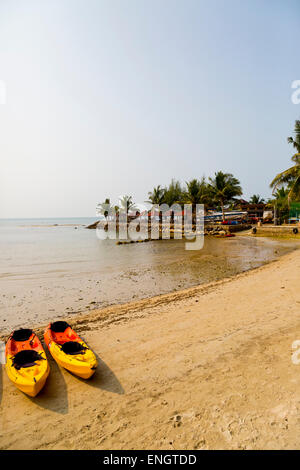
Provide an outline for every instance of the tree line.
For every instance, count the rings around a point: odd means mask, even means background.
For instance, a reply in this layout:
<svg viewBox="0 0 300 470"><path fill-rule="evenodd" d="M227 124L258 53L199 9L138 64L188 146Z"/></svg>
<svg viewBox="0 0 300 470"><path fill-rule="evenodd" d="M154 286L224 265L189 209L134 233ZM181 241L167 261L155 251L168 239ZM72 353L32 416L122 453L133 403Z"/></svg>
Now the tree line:
<svg viewBox="0 0 300 470"><path fill-rule="evenodd" d="M146 202L152 205L159 205L166 204L170 207L175 204L179 204L182 208L184 204L191 204L193 209L193 218L195 215L195 209L197 204L203 204L206 211L210 209L222 211L224 221L225 219L225 208L233 208L239 200L236 198L243 194L242 188L239 180L232 174L219 171L207 179L203 175L200 179L194 178L184 184L174 178L167 187L159 185L148 192L148 199ZM283 213L288 213L291 201L296 200L300 200L300 121L296 120L294 129L295 137L288 137L288 143L293 145L297 152L292 157L293 166L278 174L273 180L270 185L273 191L272 196L269 200L265 201L260 195L255 194L250 198L249 203L256 204L266 203L266 206L275 207ZM120 199L119 206L112 206L108 197L103 203L98 205L98 212L106 216L109 210L114 210L117 212L121 209L130 212L138 211L132 197L127 195Z"/></svg>
<svg viewBox="0 0 300 470"><path fill-rule="evenodd" d="M148 192L148 200L146 202L152 205L159 205L166 204L170 207L178 203L182 208L184 204L192 204L193 218L195 213L197 204L204 204L206 210L212 208L216 208L221 210L225 219L225 207L230 203L234 202L236 197L242 195L242 189L239 180L230 173L225 173L220 171L215 173L214 177L207 180L204 176L200 179L194 178L187 182L183 185L180 181L173 179L169 185L165 187L159 185L153 188L153 190ZM131 196L124 196L120 201L120 206L112 206L108 197L103 203L98 205L98 211L106 216L109 210L114 209L117 213L120 208L127 212L136 210L136 207Z"/></svg>

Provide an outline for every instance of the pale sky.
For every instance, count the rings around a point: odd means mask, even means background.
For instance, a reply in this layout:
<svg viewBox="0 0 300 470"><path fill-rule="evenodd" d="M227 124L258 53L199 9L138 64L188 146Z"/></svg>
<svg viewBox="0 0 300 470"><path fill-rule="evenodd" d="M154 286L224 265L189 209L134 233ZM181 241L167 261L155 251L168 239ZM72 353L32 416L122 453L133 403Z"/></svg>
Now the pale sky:
<svg viewBox="0 0 300 470"><path fill-rule="evenodd" d="M183 182L191 178L211 175L218 170L231 172L241 181L245 199L254 193L270 197L269 183L277 172L289 166L293 148L286 143L286 137L292 134L294 121L300 118L300 106L291 103L292 81L300 79L299 55L300 5L299 0L12 0L0 0L0 79L6 84L6 104L0 104L0 218L94 216L96 204L108 197L115 201L122 194L131 194L137 202L143 202L154 185L167 185L173 176Z"/></svg>

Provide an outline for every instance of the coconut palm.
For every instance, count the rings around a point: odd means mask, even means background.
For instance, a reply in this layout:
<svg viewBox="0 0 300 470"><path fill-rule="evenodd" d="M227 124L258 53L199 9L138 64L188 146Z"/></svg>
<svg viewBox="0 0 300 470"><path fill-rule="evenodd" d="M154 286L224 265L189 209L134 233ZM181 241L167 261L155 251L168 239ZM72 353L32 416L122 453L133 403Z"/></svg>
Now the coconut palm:
<svg viewBox="0 0 300 470"><path fill-rule="evenodd" d="M275 224L278 220L283 220L287 218L289 213L289 189L282 187L277 189L273 195L274 197L268 200L267 204L267 208L268 206L273 208L274 210L274 219L277 219L276 220Z"/></svg>
<svg viewBox="0 0 300 470"><path fill-rule="evenodd" d="M275 191L274 195L276 200L280 200L287 199L289 191L289 190L283 187L280 188Z"/></svg>
<svg viewBox="0 0 300 470"><path fill-rule="evenodd" d="M107 219L108 214L112 212L113 208L113 207L110 203L110 198L106 198L104 202L98 204L96 209L98 214L100 215L104 215Z"/></svg>
<svg viewBox="0 0 300 470"><path fill-rule="evenodd" d="M294 134L295 132L295 138L291 137L288 137L287 139L288 143L291 143L296 150L296 151L299 155L300 151L300 120L296 120L295 123Z"/></svg>
<svg viewBox="0 0 300 470"><path fill-rule="evenodd" d="M270 185L273 190L277 189L279 185L283 185L287 184L288 190L289 188L288 199L289 201L300 196L300 154L295 154L292 158L294 165L288 169L283 172L278 174L271 183Z"/></svg>
<svg viewBox="0 0 300 470"><path fill-rule="evenodd" d="M176 204L182 205L182 200L183 190L179 181L174 179L172 179L170 184L169 185L165 190L164 201L164 203L171 207ZM171 214L170 223L174 225L174 213L172 210Z"/></svg>
<svg viewBox="0 0 300 470"><path fill-rule="evenodd" d="M120 199L120 209L126 212L127 213L130 211L137 211L137 207L136 207L134 202L132 196L125 195L121 198Z"/></svg>
<svg viewBox="0 0 300 470"><path fill-rule="evenodd" d="M278 188L273 194L273 197L269 198L266 203L266 208L270 208L274 207L274 205L278 203L282 203L283 201L287 201L288 197L289 190L283 187L280 187L282 188Z"/></svg>
<svg viewBox="0 0 300 470"><path fill-rule="evenodd" d="M254 194L250 199L249 202L252 204L262 204L266 201L258 194Z"/></svg>
<svg viewBox="0 0 300 470"><path fill-rule="evenodd" d="M171 183L169 185L165 190L164 201L167 204L171 207L174 204L181 204L183 191L180 183L178 180L172 179Z"/></svg>
<svg viewBox="0 0 300 470"><path fill-rule="evenodd" d="M164 201L165 193L165 189L158 185L158 186L153 188L152 192L148 192L148 196L149 200L147 201L145 201L154 205L161 205Z"/></svg>
<svg viewBox="0 0 300 470"><path fill-rule="evenodd" d="M157 205L159 206L165 202L165 194L166 190L159 185L156 187L154 187L152 192L148 192L149 201L145 201L153 205ZM162 224L162 213L163 212L159 211L159 223Z"/></svg>
<svg viewBox="0 0 300 470"><path fill-rule="evenodd" d="M278 174L273 180L270 185L271 188L273 188L273 191L277 190L278 186L287 185L289 190L288 197L288 204L294 198L300 197L300 122L298 119L295 123L295 138L291 137L287 138L289 144L290 142L297 151L292 157L291 160L293 161L294 165L288 169Z"/></svg>
<svg viewBox="0 0 300 470"><path fill-rule="evenodd" d="M210 191L213 196L214 200L220 204L223 216L223 222L225 219L225 215L224 206L232 201L235 198L233 197L242 195L242 189L239 180L230 173L224 173L221 171L215 173L215 178L209 178L210 184Z"/></svg>
<svg viewBox="0 0 300 470"><path fill-rule="evenodd" d="M195 178L186 183L186 190L183 196L184 202L192 205L192 223L195 224L196 222L196 204L202 204L207 205L211 200L211 190L204 177L199 180L195 179Z"/></svg>

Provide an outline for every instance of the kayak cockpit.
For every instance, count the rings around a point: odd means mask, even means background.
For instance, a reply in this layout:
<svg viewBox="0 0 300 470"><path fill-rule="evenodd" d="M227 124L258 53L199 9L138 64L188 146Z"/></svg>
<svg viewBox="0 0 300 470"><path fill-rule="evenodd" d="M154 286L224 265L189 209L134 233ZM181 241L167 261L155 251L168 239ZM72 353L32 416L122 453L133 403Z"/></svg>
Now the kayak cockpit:
<svg viewBox="0 0 300 470"><path fill-rule="evenodd" d="M54 333L61 333L65 332L66 329L70 326L67 322L63 321L58 321L51 323L50 328Z"/></svg>
<svg viewBox="0 0 300 470"><path fill-rule="evenodd" d="M87 348L80 343L79 342L69 341L68 341L61 345L61 347L62 351L66 354L71 355L84 354L87 349Z"/></svg>
<svg viewBox="0 0 300 470"><path fill-rule="evenodd" d="M23 350L14 355L12 359L13 367L14 365L15 369L20 370L21 368L25 368L32 367L37 364L36 363L36 362L41 360L45 360L37 351L33 350Z"/></svg>
<svg viewBox="0 0 300 470"><path fill-rule="evenodd" d="M31 329L20 329L14 331L11 337L14 341L21 342L28 341L31 336L32 336L33 332Z"/></svg>

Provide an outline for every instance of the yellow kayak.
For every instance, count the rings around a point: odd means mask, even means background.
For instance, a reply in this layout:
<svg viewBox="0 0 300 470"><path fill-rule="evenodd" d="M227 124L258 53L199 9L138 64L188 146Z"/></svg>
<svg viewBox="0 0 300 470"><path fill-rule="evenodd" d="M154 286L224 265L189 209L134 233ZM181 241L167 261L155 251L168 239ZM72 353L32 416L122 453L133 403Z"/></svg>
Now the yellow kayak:
<svg viewBox="0 0 300 470"><path fill-rule="evenodd" d="M36 396L44 386L50 371L49 364L44 350L36 334L31 329L21 329L13 332L6 344L6 370L9 378L19 390L32 397Z"/></svg>
<svg viewBox="0 0 300 470"><path fill-rule="evenodd" d="M46 343L51 354L57 363L74 374L82 378L87 379L93 375L97 367L97 360L95 355L92 351L67 323L63 321L59 321L49 324L44 334L45 343Z"/></svg>

